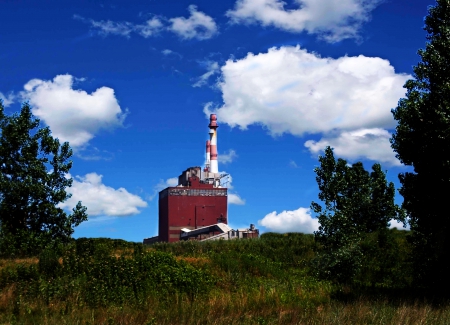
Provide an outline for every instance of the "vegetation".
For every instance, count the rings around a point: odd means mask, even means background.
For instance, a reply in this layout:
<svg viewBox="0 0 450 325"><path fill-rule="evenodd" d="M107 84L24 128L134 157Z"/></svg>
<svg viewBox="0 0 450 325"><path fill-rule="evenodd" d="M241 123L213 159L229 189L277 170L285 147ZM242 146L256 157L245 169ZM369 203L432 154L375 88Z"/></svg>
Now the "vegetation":
<svg viewBox="0 0 450 325"><path fill-rule="evenodd" d="M406 231L389 230L391 244L383 253L383 258L374 258L360 271L360 281L352 286L316 279L311 267L317 248L313 235L293 234L263 234L260 239L233 241L162 243L147 247L140 244L116 240L80 238L70 243L60 252L50 249L43 251L38 258L0 260L0 324L11 324L340 324L344 323L365 324L447 324L450 319L450 308L445 300L424 301L422 293L408 287L411 278L404 264L406 260L396 259L407 251ZM383 268L383 263L390 263L392 267L385 271L384 282L366 283L362 280L373 278L373 272ZM368 250L376 240L369 236L362 241L362 250Z"/></svg>
<svg viewBox="0 0 450 325"><path fill-rule="evenodd" d="M450 55L450 0L437 0L436 5L429 8L429 14L426 18L424 28L427 32L427 47L418 51L421 61L414 68L414 79L407 81L405 86L407 90L406 97L400 100L397 108L392 111L398 125L391 140L392 146L401 162L414 168L414 172L400 173L399 178L402 185L400 192L404 199L403 206L407 211L413 235L411 242L414 248L415 275L416 285L447 291L450 289L449 267L450 241L448 234L450 230L450 221L443 209L443 205L446 201L450 178Z"/></svg>
<svg viewBox="0 0 450 325"><path fill-rule="evenodd" d="M68 240L73 232L73 228L87 219L86 208L79 202L70 215L57 205L70 197L66 190L72 183L72 179L66 177L73 163L69 160L72 155L72 150L67 142L60 145L59 140L52 137L49 128L39 128L39 120L33 117L29 106L26 102L22 108L20 114L5 115L3 105L0 99L0 254L19 255L34 253L48 245L54 245Z"/></svg>
<svg viewBox="0 0 450 325"><path fill-rule="evenodd" d="M320 166L315 168L316 178L319 189L319 199L323 202L323 206L315 202L311 204L312 210L317 213L320 225L319 230L315 232L316 241L321 244L322 248L316 259L316 267L318 275L324 278L347 283L356 279L361 267L365 264L372 254L380 254L375 250L383 251L389 243L387 228L391 219L401 219L401 211L394 201L395 191L394 184L387 182L385 173L381 169L380 164L374 164L371 173L365 170L361 161L350 166L346 160L342 159L335 160L332 148L326 147L324 156L319 157ZM372 246L370 251L363 251L362 241L368 234L375 234L377 245L376 249Z"/></svg>

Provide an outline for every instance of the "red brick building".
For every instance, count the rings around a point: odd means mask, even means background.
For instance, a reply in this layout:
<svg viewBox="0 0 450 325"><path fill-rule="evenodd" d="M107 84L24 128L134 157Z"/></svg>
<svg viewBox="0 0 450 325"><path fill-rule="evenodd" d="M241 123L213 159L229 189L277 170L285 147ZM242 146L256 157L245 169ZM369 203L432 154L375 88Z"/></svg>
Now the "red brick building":
<svg viewBox="0 0 450 325"><path fill-rule="evenodd" d="M158 203L159 207L158 217L159 223L159 236L145 239L143 243L164 242L175 242L180 240L181 232L182 229L195 229L219 223L228 224L227 207L227 188L221 187L219 182L217 182L219 175L210 173L206 171L202 171L200 167L192 167L185 170L179 177L177 187L169 187L159 192L159 199ZM211 234L203 235L201 239L217 234L212 232Z"/></svg>

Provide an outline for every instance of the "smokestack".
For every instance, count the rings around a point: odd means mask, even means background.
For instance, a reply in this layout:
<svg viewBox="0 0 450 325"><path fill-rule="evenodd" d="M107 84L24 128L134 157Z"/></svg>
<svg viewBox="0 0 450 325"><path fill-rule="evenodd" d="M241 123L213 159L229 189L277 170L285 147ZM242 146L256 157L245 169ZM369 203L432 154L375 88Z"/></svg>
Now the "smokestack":
<svg viewBox="0 0 450 325"><path fill-rule="evenodd" d="M210 158L211 160L210 153L210 140L207 140L206 143L206 158L205 171L208 172L210 171Z"/></svg>
<svg viewBox="0 0 450 325"><path fill-rule="evenodd" d="M210 117L209 131L210 137L210 172L214 173L218 173L218 164L217 157L218 159L217 150L217 129L218 127L216 114L211 114Z"/></svg>

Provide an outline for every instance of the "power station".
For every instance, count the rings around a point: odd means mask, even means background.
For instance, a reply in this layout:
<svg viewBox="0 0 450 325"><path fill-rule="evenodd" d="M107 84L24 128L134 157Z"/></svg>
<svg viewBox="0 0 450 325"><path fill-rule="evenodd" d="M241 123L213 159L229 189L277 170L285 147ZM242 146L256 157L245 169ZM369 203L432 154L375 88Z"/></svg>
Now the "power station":
<svg viewBox="0 0 450 325"><path fill-rule="evenodd" d="M217 131L218 126L216 114L210 114L209 133L210 138L206 143L206 156L205 167L188 167L178 178L178 185L174 187L169 187L159 192L158 209L158 236L144 239L144 244L149 244L157 242L174 242L182 240L209 240L259 237L259 231L252 225L247 229L231 229L228 225L228 188L221 186L221 180L228 174L220 174L218 170Z"/></svg>

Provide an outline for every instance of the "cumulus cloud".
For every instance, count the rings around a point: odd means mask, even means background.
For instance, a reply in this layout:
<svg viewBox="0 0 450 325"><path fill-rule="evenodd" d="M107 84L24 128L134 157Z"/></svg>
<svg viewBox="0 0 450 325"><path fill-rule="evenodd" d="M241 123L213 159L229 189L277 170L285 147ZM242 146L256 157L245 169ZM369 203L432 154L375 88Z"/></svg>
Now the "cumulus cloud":
<svg viewBox="0 0 450 325"><path fill-rule="evenodd" d="M292 211L283 211L278 214L274 211L268 214L262 219L258 220L258 224L265 227L270 231L283 233L286 232L293 232L312 233L318 229L319 225L318 219L312 217L309 208L304 208L300 207L299 209Z"/></svg>
<svg viewBox="0 0 450 325"><path fill-rule="evenodd" d="M223 106L213 109L211 102L204 107L206 115L214 111L222 122L245 129L252 124L264 125L273 135L288 133L301 136L307 133L318 133L336 130L353 130L361 128L386 128L393 127L395 123L390 111L405 94L403 83L412 76L401 74L396 74L389 62L380 58L360 56L356 57L324 58L297 47L270 48L268 52L256 55L249 53L245 58L236 61L228 60L221 69L223 81L218 84L224 102Z"/></svg>
<svg viewBox="0 0 450 325"><path fill-rule="evenodd" d="M245 200L242 199L238 194L234 193L228 193L228 203L231 204L239 205L243 205L245 204Z"/></svg>
<svg viewBox="0 0 450 325"><path fill-rule="evenodd" d="M350 158L351 152L343 147L350 144L358 157L367 156L371 159L380 160L393 165L399 165L388 145L389 132L385 130L394 128L396 124L391 113L391 108L396 107L399 99L405 95L404 83L413 76L402 74L396 74L389 61L376 57L366 57L362 55L355 57L323 58L314 53L310 53L299 47L285 46L278 48L270 48L268 52L255 55L251 53L239 60L228 60L221 68L220 82L216 84L222 95L223 104L217 107L212 103L207 103L204 108L205 114L216 113L221 122L245 130L249 125L256 124L264 127L274 136L289 133L296 136L303 136L307 134L321 134L325 137L319 142L309 141L306 146L313 151L327 143L331 143ZM367 148L375 145L381 145L376 150Z"/></svg>
<svg viewBox="0 0 450 325"><path fill-rule="evenodd" d="M80 21L90 24L92 28L98 32L99 34L104 36L113 35L123 36L129 38L131 33L135 32L145 38L156 35L164 28L162 21L158 17L154 17L142 24L134 24L130 22L116 22L109 20L104 20L96 21L92 19L87 19L83 17L78 15L74 15L73 18Z"/></svg>
<svg viewBox="0 0 450 325"><path fill-rule="evenodd" d="M391 220L390 221L390 227L388 228L396 228L400 230L410 230L410 228L408 224L405 228L403 223L393 219Z"/></svg>
<svg viewBox="0 0 450 325"><path fill-rule="evenodd" d="M400 161L396 158L389 141L391 135L387 130L376 128L372 129L363 129L347 132L343 132L334 137L327 137L323 138L319 141L307 140L304 145L309 149L311 153L319 153L327 146L334 148L334 152L336 155L349 160L356 160L364 157L371 160L376 161L390 165L401 165Z"/></svg>
<svg viewBox="0 0 450 325"><path fill-rule="evenodd" d="M13 103L14 103L15 99L15 95L12 93L8 93L10 94L4 95L1 91L0 94L0 100L2 100L4 108L5 107L7 107Z"/></svg>
<svg viewBox="0 0 450 325"><path fill-rule="evenodd" d="M211 76L212 76L220 71L219 66L220 65L216 62L210 61L205 62L205 63L207 70L208 71L201 76L200 77L196 79L198 80L193 84L193 87L201 87L207 84L207 82Z"/></svg>
<svg viewBox="0 0 450 325"><path fill-rule="evenodd" d="M20 93L24 99L28 100L33 107L32 113L46 123L52 131L53 135L63 141L69 141L72 147L77 148L84 146L92 139L99 130L104 129L109 129L121 126L126 115L122 110L115 96L113 89L108 87L101 87L89 94L85 91L73 88L74 77L68 74L56 76L53 80L32 79L24 85L24 91Z"/></svg>
<svg viewBox="0 0 450 325"><path fill-rule="evenodd" d="M273 26L289 32L301 32L305 31L311 34L317 34L322 38L329 42L337 42L349 38L359 38L358 33L362 23L367 22L370 18L370 12L382 1L378 0L298 0L292 1L299 7L296 9L284 9L286 3L281 0L237 0L234 10L227 11L227 15L233 23L243 23L248 24L255 23L259 23L264 26Z"/></svg>
<svg viewBox="0 0 450 325"><path fill-rule="evenodd" d="M221 163L225 164L233 162L234 159L238 157L238 156L235 151L236 150L231 149L226 152L222 153L218 155L218 162Z"/></svg>
<svg viewBox="0 0 450 325"><path fill-rule="evenodd" d="M196 39L203 40L208 39L216 35L218 31L217 26L214 20L209 16L203 13L204 12L197 11L197 7L194 5L190 5L188 9L190 13L190 18L179 17L168 19L171 23L170 30L178 35L182 38L187 39Z"/></svg>
<svg viewBox="0 0 450 325"><path fill-rule="evenodd" d="M102 183L102 175L95 173L89 173L84 176L76 176L73 181L72 187L68 188L68 192L72 194L72 197L60 205L62 208L71 209L76 205L78 201L82 201L82 204L87 207L87 212L89 216L96 216L100 215L113 216L128 216L140 213L139 208L145 208L148 204L138 196L130 193L124 188L115 189L111 187L107 186Z"/></svg>

